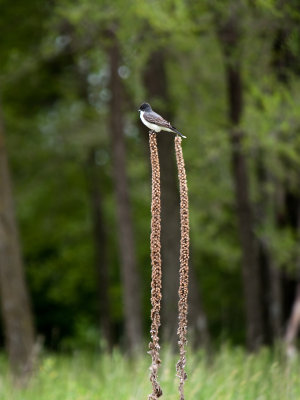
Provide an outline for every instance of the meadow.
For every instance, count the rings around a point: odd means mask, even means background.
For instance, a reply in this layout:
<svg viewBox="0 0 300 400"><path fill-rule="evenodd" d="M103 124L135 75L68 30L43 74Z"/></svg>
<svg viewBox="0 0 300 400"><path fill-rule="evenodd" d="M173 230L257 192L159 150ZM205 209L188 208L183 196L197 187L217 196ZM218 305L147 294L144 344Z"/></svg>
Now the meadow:
<svg viewBox="0 0 300 400"><path fill-rule="evenodd" d="M10 380L6 360L1 356L0 399L9 400L146 400L151 388L148 378L148 368L150 364L150 357L144 356L134 361L127 359L117 349L110 355L90 354L77 352L72 355L59 355L45 354L42 358L37 373L26 389L16 389ZM275 400L300 399L299 360L295 360L291 363L286 363L281 356L267 349L262 349L257 355L247 355L243 349L225 347L208 363L203 353L193 353L189 350L187 367L188 377L185 388L186 400ZM179 398L175 373L176 358L169 350L162 354L163 363L160 372L160 382L164 392L162 399L174 400Z"/></svg>

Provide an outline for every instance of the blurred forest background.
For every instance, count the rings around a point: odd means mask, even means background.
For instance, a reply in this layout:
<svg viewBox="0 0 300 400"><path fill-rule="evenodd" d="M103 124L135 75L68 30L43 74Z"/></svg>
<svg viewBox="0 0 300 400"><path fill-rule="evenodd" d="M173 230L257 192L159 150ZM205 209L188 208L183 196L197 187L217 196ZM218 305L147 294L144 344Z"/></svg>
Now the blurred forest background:
<svg viewBox="0 0 300 400"><path fill-rule="evenodd" d="M300 5L298 1L259 0L198 2L186 0L145 1L69 0L39 2L35 0L0 0L0 91L1 95L0 152L0 280L2 313L1 346L6 346L13 368L27 364L38 336L43 337L46 348L67 351L76 348L111 348L117 345L131 353L149 338L150 314L150 169L147 130L141 123L136 109L146 100L188 137L183 143L189 185L191 236L189 333L193 344L207 348L224 341L246 345L249 350L255 350L264 344L271 345L281 338L292 344L297 332L300 292ZM162 338L176 344L178 274L179 262L179 196L172 134L163 133L158 137L162 180L162 229L163 287Z"/></svg>

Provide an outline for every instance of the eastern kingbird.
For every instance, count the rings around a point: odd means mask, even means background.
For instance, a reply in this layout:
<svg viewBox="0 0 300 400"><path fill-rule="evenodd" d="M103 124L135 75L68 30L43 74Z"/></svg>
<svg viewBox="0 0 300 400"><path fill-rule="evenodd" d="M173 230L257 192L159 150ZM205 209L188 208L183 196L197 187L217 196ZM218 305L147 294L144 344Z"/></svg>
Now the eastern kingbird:
<svg viewBox="0 0 300 400"><path fill-rule="evenodd" d="M182 135L176 128L172 126L170 122L167 121L162 117L158 114L152 110L151 106L147 103L143 103L140 107L138 111L140 112L140 118L144 125L148 127L151 130L156 132L160 132L162 130L175 133L179 135L184 138L186 138L186 136Z"/></svg>

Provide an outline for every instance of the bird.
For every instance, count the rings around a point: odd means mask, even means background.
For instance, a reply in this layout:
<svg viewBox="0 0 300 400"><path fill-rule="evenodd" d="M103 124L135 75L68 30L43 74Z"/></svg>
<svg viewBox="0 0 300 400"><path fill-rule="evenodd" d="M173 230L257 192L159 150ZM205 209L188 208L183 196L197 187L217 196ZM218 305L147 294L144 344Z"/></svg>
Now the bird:
<svg viewBox="0 0 300 400"><path fill-rule="evenodd" d="M144 125L148 127L151 130L157 132L163 131L172 132L177 134L184 138L187 138L183 134L178 131L175 127L171 125L171 123L167 121L160 115L153 111L149 103L142 103L138 110L140 113L140 118Z"/></svg>

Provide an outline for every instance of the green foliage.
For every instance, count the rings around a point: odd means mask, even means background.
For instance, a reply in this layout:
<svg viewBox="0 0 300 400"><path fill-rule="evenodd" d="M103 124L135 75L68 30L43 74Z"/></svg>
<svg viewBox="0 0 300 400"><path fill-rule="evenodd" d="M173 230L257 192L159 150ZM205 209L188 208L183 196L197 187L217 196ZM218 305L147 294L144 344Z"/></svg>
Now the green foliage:
<svg viewBox="0 0 300 400"><path fill-rule="evenodd" d="M1 365L2 373L0 383L0 395L7 400L95 400L100 398L125 400L129 399L136 400L146 397L150 390L150 383L148 379L148 371L149 359L144 357L134 362L126 360L117 349L112 355L89 355L82 353L76 353L72 357L45 355L40 364L37 374L26 390L19 390L12 387L7 370L7 363L1 358ZM261 351L258 355L247 356L241 349L234 350L224 347L212 364L208 366L202 354L189 354L188 377L185 388L187 398L196 398L208 400L219 399L225 400L258 399L286 400L300 397L300 388L298 376L299 362L287 365L278 357L266 350ZM177 387L178 383L175 374L175 366L176 360L172 354L168 352L162 353L161 383L165 398L174 399L178 398Z"/></svg>

